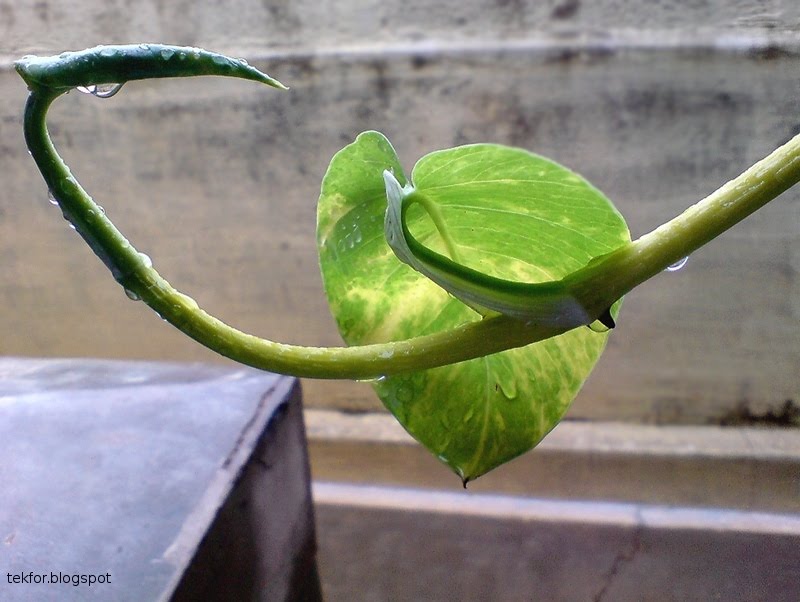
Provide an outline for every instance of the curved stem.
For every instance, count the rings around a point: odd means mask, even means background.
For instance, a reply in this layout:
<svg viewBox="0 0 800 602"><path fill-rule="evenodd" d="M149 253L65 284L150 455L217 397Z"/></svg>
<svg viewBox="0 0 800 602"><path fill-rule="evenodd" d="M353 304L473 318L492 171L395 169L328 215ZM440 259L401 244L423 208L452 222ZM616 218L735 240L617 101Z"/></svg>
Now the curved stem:
<svg viewBox="0 0 800 602"><path fill-rule="evenodd" d="M355 347L325 348L286 345L255 337L231 327L199 308L194 300L173 288L113 225L73 176L53 145L46 128L46 114L52 102L73 86L112 81L120 83L126 78L117 76L135 67L138 79L147 77L154 62L169 61L173 47L153 46L131 48L128 55L111 55L105 46L71 56L66 62L72 71L58 70L58 57L43 59L28 57L16 65L31 89L25 112L24 127L26 142L51 192L67 218L132 297L142 299L168 322L210 349L239 362L266 370L305 377L364 379L431 368L476 358L539 341L565 332L571 328L524 323L507 316L492 316L450 330L401 341ZM570 289L594 317L602 315L611 304L639 284L699 248L800 180L800 135L696 205L639 240L598 259L568 279ZM201 74L228 75L245 71L243 76L279 87L276 81L239 64L223 63L212 53L191 52L201 71L171 65L159 77Z"/></svg>
<svg viewBox="0 0 800 602"><path fill-rule="evenodd" d="M487 355L561 334L564 330L531 325L522 327L511 318L499 317L472 322L452 330L401 341L355 347L325 348L281 344L243 333L203 311L194 300L173 288L117 229L74 177L55 149L46 127L46 115L50 105L64 90L39 89L31 92L25 109L24 126L26 143L50 190L66 217L131 296L143 300L165 320L205 346L236 361L261 369L298 376L317 378L369 379L387 375L436 367Z"/></svg>

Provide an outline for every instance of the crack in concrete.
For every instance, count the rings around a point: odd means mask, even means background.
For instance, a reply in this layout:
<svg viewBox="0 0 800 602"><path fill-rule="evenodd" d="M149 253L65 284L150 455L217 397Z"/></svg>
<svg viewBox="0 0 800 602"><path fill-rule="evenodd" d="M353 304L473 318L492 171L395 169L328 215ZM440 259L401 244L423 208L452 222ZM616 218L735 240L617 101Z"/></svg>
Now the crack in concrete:
<svg viewBox="0 0 800 602"><path fill-rule="evenodd" d="M593 598L593 602L602 602L613 582L625 565L632 562L641 549L642 543L642 537L644 530L644 522L638 510L636 511L637 519L635 528L633 532L629 549L620 550L615 556L610 568L604 576L602 586Z"/></svg>

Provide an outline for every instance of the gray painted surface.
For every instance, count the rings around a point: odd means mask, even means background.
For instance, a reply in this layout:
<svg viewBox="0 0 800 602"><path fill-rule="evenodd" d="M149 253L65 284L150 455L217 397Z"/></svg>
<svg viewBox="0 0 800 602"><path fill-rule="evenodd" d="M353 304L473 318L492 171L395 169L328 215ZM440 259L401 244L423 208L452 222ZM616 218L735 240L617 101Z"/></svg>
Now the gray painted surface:
<svg viewBox="0 0 800 602"><path fill-rule="evenodd" d="M293 567L313 558L313 525L299 392L293 389L295 380L250 370L193 365L69 360L44 361L0 358L0 597L4 600L167 600L182 577L182 593L193 587L215 599L262 599L267 592L272 600L291 599ZM72 575L107 575L108 584L47 583L53 573ZM201 552L214 543L231 552L212 565ZM7 575L44 575L45 583L8 583ZM293 408L281 416L281 406L291 398ZM264 471L265 458L276 463L275 470ZM227 508L235 497L235 512Z"/></svg>

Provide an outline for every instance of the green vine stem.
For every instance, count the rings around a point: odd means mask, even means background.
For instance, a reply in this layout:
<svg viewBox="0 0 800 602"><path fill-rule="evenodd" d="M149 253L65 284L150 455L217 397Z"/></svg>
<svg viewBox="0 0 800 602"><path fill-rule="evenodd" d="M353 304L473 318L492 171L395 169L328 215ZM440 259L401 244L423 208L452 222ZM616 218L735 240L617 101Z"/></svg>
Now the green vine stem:
<svg viewBox="0 0 800 602"><path fill-rule="evenodd" d="M74 87L122 83L135 79L213 75L246 78L284 89L281 83L238 60L193 48L145 44L128 46L102 46L79 52L50 57L24 57L15 66L30 88L24 119L24 139L51 193L68 219L131 297L141 299L167 321L208 348L241 363L265 370L303 377L365 379L437 367L524 346L565 332L568 328L521 322L504 315L487 317L447 331L400 341L353 347L319 348L277 343L241 332L202 310L194 300L173 288L152 266L150 260L134 248L75 179L53 145L46 126L46 113L54 100ZM594 319L600 316L624 294L726 231L800 180L800 136L795 138L677 217L634 242L591 262L570 285L571 291Z"/></svg>

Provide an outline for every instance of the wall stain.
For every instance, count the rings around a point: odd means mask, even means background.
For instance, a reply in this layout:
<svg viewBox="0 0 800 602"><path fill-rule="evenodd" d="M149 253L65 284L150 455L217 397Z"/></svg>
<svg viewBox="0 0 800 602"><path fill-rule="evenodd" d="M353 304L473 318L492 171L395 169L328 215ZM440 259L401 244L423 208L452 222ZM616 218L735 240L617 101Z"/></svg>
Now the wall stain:
<svg viewBox="0 0 800 602"><path fill-rule="evenodd" d="M800 426L800 406L791 399L787 399L782 405L776 408L772 408L762 413L754 412L747 401L742 401L732 410L721 417L718 422L721 426L747 426L796 427Z"/></svg>
<svg viewBox="0 0 800 602"><path fill-rule="evenodd" d="M581 5L579 0L566 0L566 1L556 6L551 13L551 18L559 20L565 20L570 19L578 13Z"/></svg>
<svg viewBox="0 0 800 602"><path fill-rule="evenodd" d="M749 58L760 61L771 61L788 58L797 58L797 53L792 51L787 48L772 44L762 47L751 48L748 53Z"/></svg>

